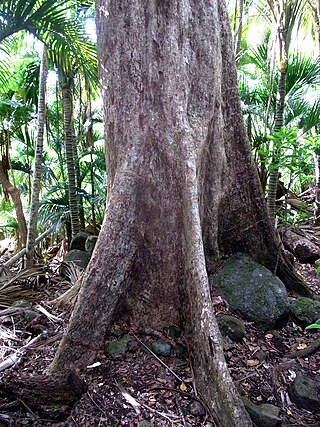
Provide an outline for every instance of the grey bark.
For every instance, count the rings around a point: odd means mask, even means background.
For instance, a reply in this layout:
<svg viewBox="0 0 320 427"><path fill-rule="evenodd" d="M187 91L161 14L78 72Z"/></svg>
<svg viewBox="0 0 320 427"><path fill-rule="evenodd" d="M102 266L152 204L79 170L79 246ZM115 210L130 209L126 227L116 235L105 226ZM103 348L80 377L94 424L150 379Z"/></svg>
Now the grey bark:
<svg viewBox="0 0 320 427"><path fill-rule="evenodd" d="M36 145L35 149L34 170L33 183L32 188L30 208L28 228L26 248L26 252L27 266L29 267L33 265L33 258L35 241L37 233L37 225L39 205L40 188L41 182L42 172L43 146L45 126L45 112L46 108L45 103L45 98L47 75L48 71L46 61L47 51L45 47L43 49L40 73L39 87L38 106L38 125Z"/></svg>
<svg viewBox="0 0 320 427"><path fill-rule="evenodd" d="M280 251L267 213L257 175L243 127L233 49L226 6L219 0L202 1L192 0L149 1L97 0L98 45L101 86L103 95L109 180L106 216L69 325L49 370L52 374L72 368L82 368L92 361L103 342L104 337L123 310L129 310L134 321L146 323L156 328L172 324L181 324L193 343L193 362L197 386L218 426L251 426L250 421L232 381L224 359L220 335L211 303L208 275L214 272L221 257L239 251L247 252L271 269L278 267L279 274L293 286L300 286L301 282L288 266Z"/></svg>

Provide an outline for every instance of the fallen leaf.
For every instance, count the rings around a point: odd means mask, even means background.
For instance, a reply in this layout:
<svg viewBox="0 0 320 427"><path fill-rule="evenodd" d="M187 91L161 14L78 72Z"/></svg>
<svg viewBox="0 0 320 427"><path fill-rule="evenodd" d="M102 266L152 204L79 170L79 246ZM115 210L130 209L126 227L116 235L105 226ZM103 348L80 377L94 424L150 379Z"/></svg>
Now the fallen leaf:
<svg viewBox="0 0 320 427"><path fill-rule="evenodd" d="M180 388L181 391L187 391L187 385L186 387L185 383L181 383Z"/></svg>
<svg viewBox="0 0 320 427"><path fill-rule="evenodd" d="M256 366L260 364L260 361L255 359L250 359L248 360L247 361L247 365L248 367L252 367Z"/></svg>

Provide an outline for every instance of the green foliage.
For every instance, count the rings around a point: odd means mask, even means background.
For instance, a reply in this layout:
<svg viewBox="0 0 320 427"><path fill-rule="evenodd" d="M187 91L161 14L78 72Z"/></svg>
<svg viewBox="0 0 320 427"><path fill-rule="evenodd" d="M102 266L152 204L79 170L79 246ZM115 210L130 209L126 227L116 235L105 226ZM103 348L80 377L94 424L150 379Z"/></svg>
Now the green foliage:
<svg viewBox="0 0 320 427"><path fill-rule="evenodd" d="M260 148L258 151L261 156L261 161L266 163L269 170L277 168L290 173L292 177L309 176L315 166L309 161L315 149L315 145L318 141L318 139L309 137L299 138L297 128L290 128L282 127L279 131L267 137L268 140L272 141L273 147Z"/></svg>
<svg viewBox="0 0 320 427"><path fill-rule="evenodd" d="M320 329L320 319L318 319L315 323L309 325L304 329L308 330L315 329Z"/></svg>

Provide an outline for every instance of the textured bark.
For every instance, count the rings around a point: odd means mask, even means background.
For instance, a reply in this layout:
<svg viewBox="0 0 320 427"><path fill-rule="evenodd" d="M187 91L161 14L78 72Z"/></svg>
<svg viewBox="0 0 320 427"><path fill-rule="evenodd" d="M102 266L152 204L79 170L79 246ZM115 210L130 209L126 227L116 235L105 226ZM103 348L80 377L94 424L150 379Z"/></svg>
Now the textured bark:
<svg viewBox="0 0 320 427"><path fill-rule="evenodd" d="M72 236L76 234L80 231L79 222L76 182L75 160L74 138L72 120L72 96L71 92L70 79L63 70L60 69L59 76L59 80L62 96L63 119L65 148L67 164L69 198L69 202Z"/></svg>
<svg viewBox="0 0 320 427"><path fill-rule="evenodd" d="M33 258L35 241L37 233L37 225L39 204L40 188L42 173L43 147L45 124L45 98L47 75L47 67L46 58L47 52L45 47L43 50L41 63L39 87L38 108L38 127L36 145L35 151L33 183L32 188L28 229L26 248L26 252L27 266L29 267L33 265Z"/></svg>
<svg viewBox="0 0 320 427"><path fill-rule="evenodd" d="M275 119L274 132L278 132L283 125L284 121L284 107L286 91L286 83L287 71L286 67L284 71L279 70L279 79L277 89L277 101L276 106ZM276 215L276 195L279 178L279 168L275 167L270 173L269 179L268 190L268 200L267 198L269 216L274 224ZM280 154L280 147L275 147L273 154L274 162L276 162Z"/></svg>
<svg viewBox="0 0 320 427"><path fill-rule="evenodd" d="M236 59L238 55L239 55L241 47L242 32L243 24L243 14L244 0L239 0L238 7L239 12L238 13L238 26L236 36L236 46L235 51Z"/></svg>
<svg viewBox="0 0 320 427"><path fill-rule="evenodd" d="M86 392L87 387L83 379L75 373L71 372L66 375L61 375L56 377L40 375L22 375L15 372L14 375L10 374L4 375L0 380L1 391L2 395L6 395L17 398L30 408L36 410L49 417L50 415L55 418L66 418L69 414L74 403L81 398L82 394Z"/></svg>
<svg viewBox="0 0 320 427"><path fill-rule="evenodd" d="M193 364L198 389L206 401L217 424L224 427L252 425L229 375L223 354L220 335L211 303L208 276L221 258L237 251L245 251L271 269L278 269L281 276L293 286L301 285L299 278L291 271L281 253L268 217L255 167L252 160L242 121L233 49L226 6L222 1L172 0L142 2L137 0L97 0L97 15L101 86L103 92L109 180L106 215L92 259L86 272L76 306L55 358L48 371L52 373L85 366L92 361L105 336L122 309L130 312L134 323L143 322L158 328L172 324L181 324L193 343Z"/></svg>
<svg viewBox="0 0 320 427"><path fill-rule="evenodd" d="M0 162L0 182L5 191L11 196L14 206L16 213L17 220L18 224L18 238L17 247L19 248L26 244L27 234L27 227L24 212L19 190L15 185L10 182L4 168L3 163L3 158Z"/></svg>

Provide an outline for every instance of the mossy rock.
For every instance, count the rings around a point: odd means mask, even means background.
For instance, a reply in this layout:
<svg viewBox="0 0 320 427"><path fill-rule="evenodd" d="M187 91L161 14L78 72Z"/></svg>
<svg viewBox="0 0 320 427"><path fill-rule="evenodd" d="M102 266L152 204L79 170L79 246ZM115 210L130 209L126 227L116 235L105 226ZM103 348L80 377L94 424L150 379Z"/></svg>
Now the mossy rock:
<svg viewBox="0 0 320 427"><path fill-rule="evenodd" d="M153 342L150 347L152 351L156 354L160 356L166 357L170 356L172 348L170 344L167 342L162 340L158 340L154 342Z"/></svg>
<svg viewBox="0 0 320 427"><path fill-rule="evenodd" d="M263 329L269 329L276 326L287 317L289 310L289 302L285 286L280 279L267 269L253 260L247 254L237 253L229 258L225 263L217 278L216 285L226 299L232 311L239 312L246 319L255 323L256 326Z"/></svg>
<svg viewBox="0 0 320 427"><path fill-rule="evenodd" d="M316 383L310 378L300 373L298 373L296 377L289 387L289 395L291 400L299 407L310 411L320 413L320 399L317 390Z"/></svg>
<svg viewBox="0 0 320 427"><path fill-rule="evenodd" d="M131 340L131 338L127 333L120 338L116 340L111 341L108 346L108 352L110 356L114 358L126 353L128 346L128 345Z"/></svg>
<svg viewBox="0 0 320 427"><path fill-rule="evenodd" d="M90 235L87 233L83 231L82 231L78 233L72 238L70 245L70 251L73 250L78 250L85 251L85 244L87 239Z"/></svg>
<svg viewBox="0 0 320 427"><path fill-rule="evenodd" d="M90 255L86 252L76 249L72 249L66 254L60 267L60 274L62 277L66 277L68 268L67 269L68 264L73 263L79 268L85 270L90 260Z"/></svg>
<svg viewBox="0 0 320 427"><path fill-rule="evenodd" d="M257 405L252 402L247 398L243 396L242 399L246 409L249 414L251 419L256 427L275 427L281 425L281 420L279 417L279 409L277 406L269 404L263 404Z"/></svg>
<svg viewBox="0 0 320 427"><path fill-rule="evenodd" d="M306 326L317 321L320 317L320 301L313 300L309 298L305 297L301 297L294 300L291 300L290 305L290 309L292 314L297 322L302 325Z"/></svg>
<svg viewBox="0 0 320 427"><path fill-rule="evenodd" d="M237 318L233 316L227 315L222 315L217 317L217 320L220 331L223 336L228 337L233 341L237 342L241 341L244 337L246 333L245 327L242 321Z"/></svg>

